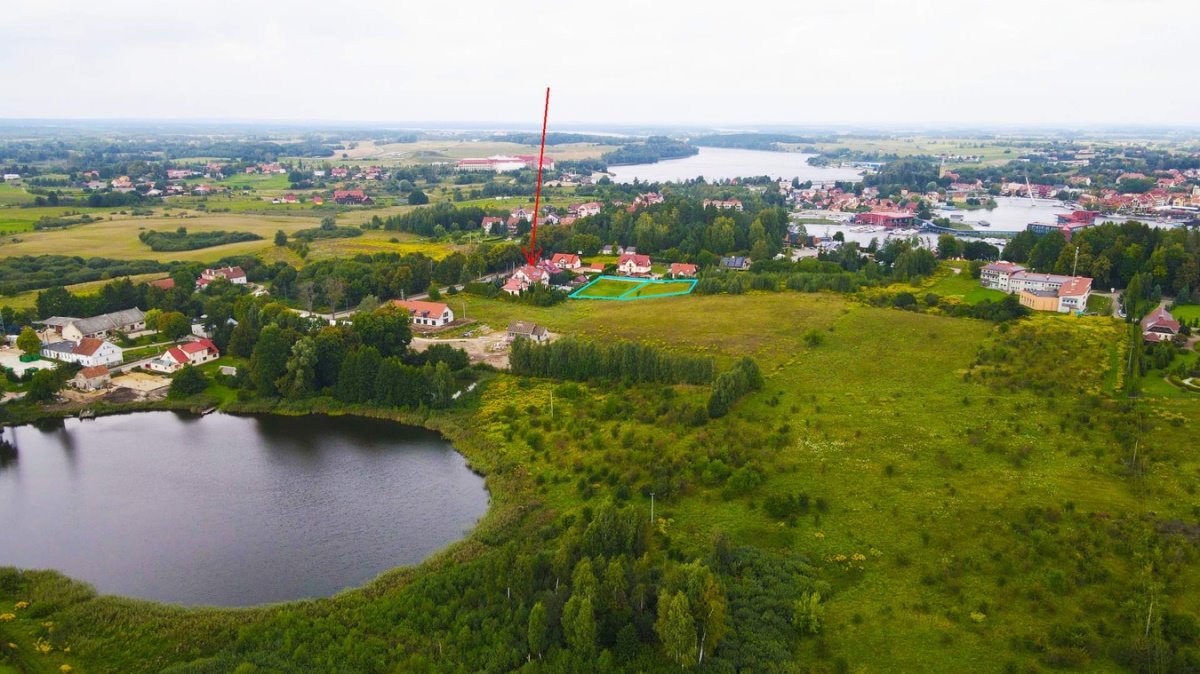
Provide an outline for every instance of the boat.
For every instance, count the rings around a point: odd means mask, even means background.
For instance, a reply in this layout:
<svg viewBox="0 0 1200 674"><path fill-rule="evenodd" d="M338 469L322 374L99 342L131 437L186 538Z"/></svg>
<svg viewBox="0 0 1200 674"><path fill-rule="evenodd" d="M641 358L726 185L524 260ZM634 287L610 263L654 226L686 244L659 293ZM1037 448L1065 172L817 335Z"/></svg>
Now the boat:
<svg viewBox="0 0 1200 674"><path fill-rule="evenodd" d="M959 222L963 221L964 217L963 214L951 214L948 218L952 221Z"/></svg>
<svg viewBox="0 0 1200 674"><path fill-rule="evenodd" d="M977 224L982 227L990 227L991 225L990 221L985 220L981 220L977 222Z"/></svg>
<svg viewBox="0 0 1200 674"><path fill-rule="evenodd" d="M90 409L86 409L84 410L80 410L78 414L78 419L93 419L95 416L95 411Z"/></svg>

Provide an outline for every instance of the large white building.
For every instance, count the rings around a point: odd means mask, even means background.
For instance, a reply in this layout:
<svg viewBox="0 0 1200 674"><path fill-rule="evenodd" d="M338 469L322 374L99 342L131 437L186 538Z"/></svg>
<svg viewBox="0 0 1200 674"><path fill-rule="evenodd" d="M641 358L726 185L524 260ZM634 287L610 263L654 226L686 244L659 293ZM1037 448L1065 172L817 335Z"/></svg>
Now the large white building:
<svg viewBox="0 0 1200 674"><path fill-rule="evenodd" d="M407 311L411 317L413 324L431 327L441 327L454 322L454 313L446 303L414 300L394 300L392 304Z"/></svg>
<svg viewBox="0 0 1200 674"><path fill-rule="evenodd" d="M1065 313L1085 311L1092 286L1092 278L1030 272L1023 265L1002 261L988 264L980 270L981 285L1011 294L1018 294L1023 305L1036 310L1050 310Z"/></svg>
<svg viewBox="0 0 1200 674"><path fill-rule="evenodd" d="M86 367L119 365L123 360L123 351L119 346L97 338L83 338L77 342L69 341L58 342L44 345L41 351L43 357L64 362L78 363Z"/></svg>

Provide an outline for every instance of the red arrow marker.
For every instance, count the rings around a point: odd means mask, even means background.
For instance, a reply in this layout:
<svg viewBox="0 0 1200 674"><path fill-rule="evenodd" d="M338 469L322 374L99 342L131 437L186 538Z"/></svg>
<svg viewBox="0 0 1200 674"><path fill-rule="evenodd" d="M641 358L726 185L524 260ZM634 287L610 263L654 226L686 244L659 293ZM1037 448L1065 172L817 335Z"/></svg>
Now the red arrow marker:
<svg viewBox="0 0 1200 674"><path fill-rule="evenodd" d="M541 249L536 246L537 227L540 210L540 194L542 183L542 176L548 112L550 89L548 86L546 91L541 144L539 155L535 202L535 208L532 221L530 245L522 250L529 265L536 265L541 259Z"/></svg>

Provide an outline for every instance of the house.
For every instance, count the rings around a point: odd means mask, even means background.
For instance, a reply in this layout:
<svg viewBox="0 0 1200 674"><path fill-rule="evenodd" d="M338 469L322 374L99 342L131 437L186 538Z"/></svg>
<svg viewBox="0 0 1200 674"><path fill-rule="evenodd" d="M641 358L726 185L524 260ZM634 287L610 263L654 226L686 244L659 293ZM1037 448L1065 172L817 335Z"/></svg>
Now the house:
<svg viewBox="0 0 1200 674"><path fill-rule="evenodd" d="M324 204L324 198L318 195L311 198L311 203L315 206L320 206Z"/></svg>
<svg viewBox="0 0 1200 674"><path fill-rule="evenodd" d="M578 269L582 267L581 259L578 255L561 253L556 253L550 258L550 263L556 267L563 270L570 269Z"/></svg>
<svg viewBox="0 0 1200 674"><path fill-rule="evenodd" d="M235 266L213 269L205 269L196 282L196 287L202 289L218 278L223 278L236 285L243 285L247 283L247 276L240 266Z"/></svg>
<svg viewBox="0 0 1200 674"><path fill-rule="evenodd" d="M569 211L570 211L579 218L597 215L602 211L602 204L598 202L589 202L569 207Z"/></svg>
<svg viewBox="0 0 1200 674"><path fill-rule="evenodd" d="M85 367L80 370L70 382L73 387L85 391L95 391L106 387L111 380L111 375L109 369L101 364L97 366Z"/></svg>
<svg viewBox="0 0 1200 674"><path fill-rule="evenodd" d="M629 276L648 275L651 270L651 259L648 255L644 255L633 253L624 253L619 259L617 267L619 273Z"/></svg>
<svg viewBox="0 0 1200 674"><path fill-rule="evenodd" d="M537 283L545 286L549 286L549 278L550 274L544 269L540 267L532 265L523 265L513 273L512 278L519 280L527 286Z"/></svg>
<svg viewBox="0 0 1200 674"><path fill-rule="evenodd" d="M507 338L510 342L517 338L525 338L537 342L545 341L549 338L549 334L544 326L540 326L530 322L520 321L514 321L509 324L508 329Z"/></svg>
<svg viewBox="0 0 1200 674"><path fill-rule="evenodd" d="M373 203L372 199L361 190L335 190L333 194L333 199L335 203L343 205L368 205Z"/></svg>
<svg viewBox="0 0 1200 674"><path fill-rule="evenodd" d="M5 182L14 182L20 180L20 175L15 173L6 173L2 175Z"/></svg>
<svg viewBox="0 0 1200 674"><path fill-rule="evenodd" d="M46 327L45 331L70 342L78 342L85 338L104 338L114 332L129 333L146 329L144 313L140 309L134 308L86 318L62 317L51 317L35 323Z"/></svg>
<svg viewBox="0 0 1200 674"><path fill-rule="evenodd" d="M713 199L705 199L702 204L703 208L713 207L720 210L735 210L739 212L743 210L743 203L738 199L721 200Z"/></svg>
<svg viewBox="0 0 1200 674"><path fill-rule="evenodd" d="M454 321L454 314L448 305L444 303L414 300L393 300L394 305L408 311L412 319L413 324L434 327L446 326Z"/></svg>
<svg viewBox="0 0 1200 674"><path fill-rule="evenodd" d="M1170 341L1180 332L1181 325L1165 308L1160 306L1141 320L1141 327L1144 341L1154 343Z"/></svg>
<svg viewBox="0 0 1200 674"><path fill-rule="evenodd" d="M198 339L169 349L157 358L151 361L148 366L150 370L166 373L174 373L186 365L198 365L215 360L220 357L219 351L213 342L208 339Z"/></svg>
<svg viewBox="0 0 1200 674"><path fill-rule="evenodd" d="M720 268L725 269L742 271L750 269L751 264L750 258L742 256L732 256L728 257L722 257L720 261Z"/></svg>
<svg viewBox="0 0 1200 674"><path fill-rule="evenodd" d="M64 362L78 363L86 367L114 365L120 364L123 360L123 350L114 344L97 338L83 338L77 342L69 341L63 341L44 345L41 351L43 357Z"/></svg>
<svg viewBox="0 0 1200 674"><path fill-rule="evenodd" d="M671 278L694 278L697 273L697 265L684 263L671 263L668 273Z"/></svg>
<svg viewBox="0 0 1200 674"><path fill-rule="evenodd" d="M485 216L481 222L481 228L485 235L493 233L493 227L496 225L501 225L505 222L503 218L492 216Z"/></svg>
<svg viewBox="0 0 1200 674"><path fill-rule="evenodd" d="M292 193L289 193L283 196L283 203L291 204L298 203L298 199L296 195Z"/></svg>
<svg viewBox="0 0 1200 674"><path fill-rule="evenodd" d="M532 222L533 212L522 207L519 207L511 212L511 217L527 222Z"/></svg>
<svg viewBox="0 0 1200 674"><path fill-rule="evenodd" d="M175 282L173 278L166 278L164 279L160 279L149 282L149 285L164 290L170 290L175 288Z"/></svg>

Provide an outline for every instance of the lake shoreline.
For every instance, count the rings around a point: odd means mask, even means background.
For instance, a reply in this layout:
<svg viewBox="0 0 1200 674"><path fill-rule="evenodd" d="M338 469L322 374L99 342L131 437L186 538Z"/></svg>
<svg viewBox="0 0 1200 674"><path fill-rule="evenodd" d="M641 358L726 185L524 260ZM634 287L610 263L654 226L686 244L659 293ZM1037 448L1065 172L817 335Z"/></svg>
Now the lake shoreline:
<svg viewBox="0 0 1200 674"><path fill-rule="evenodd" d="M396 592L420 576L474 560L540 504L525 481L499 468L501 457L478 438L465 419L466 409L422 413L406 410L369 407L349 407L331 400L312 399L296 404L260 401L232 402L218 407L219 411L236 416L302 417L307 416L353 417L391 422L435 433L463 458L465 467L474 475L482 478L487 500L486 508L466 534L436 550L418 563L397 565L382 571L365 582L327 595L235 606L178 603L100 592L88 582L54 569L22 568L0 563L0 582L8 573L27 578L41 588L52 588L56 597L80 610L85 603L95 603L94 610L103 614L120 610L154 611L231 620L237 623L283 607L318 610L324 606L358 597L368 598ZM96 417L136 414L142 412L169 411L197 414L213 406L211 401L149 401L95 407ZM74 409L45 410L0 422L0 429L74 417L78 410Z"/></svg>

